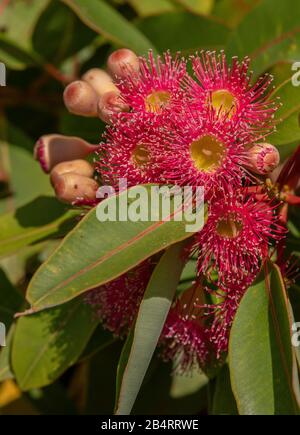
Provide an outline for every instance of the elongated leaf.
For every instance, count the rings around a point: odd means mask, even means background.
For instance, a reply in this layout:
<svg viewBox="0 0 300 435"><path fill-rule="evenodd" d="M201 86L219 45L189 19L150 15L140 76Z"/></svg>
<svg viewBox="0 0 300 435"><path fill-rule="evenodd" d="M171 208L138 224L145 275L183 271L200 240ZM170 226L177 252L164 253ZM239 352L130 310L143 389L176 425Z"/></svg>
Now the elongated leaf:
<svg viewBox="0 0 300 435"><path fill-rule="evenodd" d="M245 15L247 15L251 9L252 9L262 0L244 0L241 2L238 0L219 0L215 1L215 5L213 9L212 14L214 17L218 18L225 23L231 28L235 28L241 22Z"/></svg>
<svg viewBox="0 0 300 435"><path fill-rule="evenodd" d="M207 387L204 380L199 379L199 374L194 373L180 374L174 375L171 364L163 362L156 358L151 364L148 370L137 400L132 411L132 415L179 415L207 415L207 400L208 394Z"/></svg>
<svg viewBox="0 0 300 435"><path fill-rule="evenodd" d="M135 10L141 17L145 17L153 15L158 15L165 12L170 12L176 10L175 6L172 2L172 0L142 0L144 1L138 0L128 0L128 2Z"/></svg>
<svg viewBox="0 0 300 435"><path fill-rule="evenodd" d="M161 51L171 50L173 52L180 50L187 54L201 48L212 49L223 48L226 42L229 32L226 27L214 21L204 17L198 16L185 12L176 12L172 13L167 13L157 16L150 17L138 21L137 26L155 45ZM163 33L160 29L164 29Z"/></svg>
<svg viewBox="0 0 300 435"><path fill-rule="evenodd" d="M104 330L101 323L97 328L89 341L80 358L80 362L84 361L92 357L99 352L101 352L118 340L114 337L111 332Z"/></svg>
<svg viewBox="0 0 300 435"><path fill-rule="evenodd" d="M108 347L105 351L95 354L86 364L88 369L83 375L85 378L86 398L83 410L83 414L94 415L111 415L113 414L115 394L114 388L116 380L116 372L121 350L121 342L117 340L117 342Z"/></svg>
<svg viewBox="0 0 300 435"><path fill-rule="evenodd" d="M123 192L117 197L113 196L101 202L101 210L116 210L116 216L128 208L130 214L130 208L138 202L141 210L147 211L147 221L109 221L99 222L96 209L91 210L75 229L71 231L60 246L49 259L41 267L32 279L27 292L27 298L35 311L63 303L88 290L110 281L129 270L147 258L175 243L190 237L192 233L186 232L186 221L167 220L151 221L150 217L152 185L143 186L143 192L147 194L135 199L140 193L141 185ZM199 221L193 231L198 231L204 224ZM157 219L161 215L158 209ZM175 207L171 204L171 210Z"/></svg>
<svg viewBox="0 0 300 435"><path fill-rule="evenodd" d="M279 97L282 105L276 114L277 124L277 132L271 135L269 139L271 143L278 145L286 144L300 140L300 127L299 123L300 105L300 86L294 87L290 78L278 86L272 95L272 97Z"/></svg>
<svg viewBox="0 0 300 435"><path fill-rule="evenodd" d="M85 347L97 325L98 321L94 315L91 307L83 302L84 301L80 298L58 307L29 316L20 318L17 322L12 351L12 365L18 384L23 391L48 385L58 378L65 370L76 362Z"/></svg>
<svg viewBox="0 0 300 435"><path fill-rule="evenodd" d="M32 154L33 144L32 140L18 128L6 121L4 117L0 116L0 168L8 174L8 187L9 193L6 198L0 199L0 213L11 211L20 206L27 203L40 195L47 194L51 194L52 190L48 176L44 174L39 165L34 159Z"/></svg>
<svg viewBox="0 0 300 435"><path fill-rule="evenodd" d="M292 330L292 339L293 347L296 357L299 369L300 371L300 340L299 327L297 323L299 324L300 320L300 289L299 285L294 284L289 288L290 306L290 311L293 325Z"/></svg>
<svg viewBox="0 0 300 435"><path fill-rule="evenodd" d="M26 49L20 46L16 43L12 41L8 38L0 34L0 61L4 63L6 67L11 69L18 70L24 69L27 66L31 66L39 63L39 59L37 55L32 50Z"/></svg>
<svg viewBox="0 0 300 435"><path fill-rule="evenodd" d="M8 330L12 323L14 315L20 308L23 303L23 297L10 282L6 276L2 269L0 269L0 322L4 323L8 332Z"/></svg>
<svg viewBox="0 0 300 435"><path fill-rule="evenodd" d="M0 257L4 257L13 253L24 247L33 243L39 242L48 238L63 235L71 229L76 222L77 211L70 210L64 205L58 202L55 198L49 197L40 197L30 203L19 208L15 211L4 215L0 217Z"/></svg>
<svg viewBox="0 0 300 435"><path fill-rule="evenodd" d="M8 379L13 379L14 375L11 368L11 355L12 341L15 329L15 325L12 325L7 335L6 340L6 346L1 349L0 354L0 382L2 382Z"/></svg>
<svg viewBox="0 0 300 435"><path fill-rule="evenodd" d="M176 3L177 3L181 5L187 10L193 13L201 15L207 15L211 13L214 4L214 0L172 0Z"/></svg>
<svg viewBox="0 0 300 435"><path fill-rule="evenodd" d="M116 413L120 415L124 415L130 414L132 408L153 355L174 296L184 263L182 256L182 250L185 244L182 242L169 248L163 256L155 269L148 285L143 299L140 306L135 325L131 331L124 347L119 363L117 383L117 388Z"/></svg>
<svg viewBox="0 0 300 435"><path fill-rule="evenodd" d="M51 64L60 64L62 60L71 56L90 44L95 38L95 33L81 22L77 16L65 5L61 2L54 2L52 1L40 17L35 27L32 39L32 44L35 52L40 54L43 58L51 62Z"/></svg>
<svg viewBox="0 0 300 435"><path fill-rule="evenodd" d="M252 59L252 67L257 74L261 73L271 66L280 61L294 61L298 59L300 55L300 28L299 24L300 6L300 2L296 0L262 0L245 18L237 28L228 42L227 51L229 55L241 57L247 55Z"/></svg>
<svg viewBox="0 0 300 435"><path fill-rule="evenodd" d="M278 267L269 262L265 264L266 276L263 272L256 283L246 293L242 300L232 327L229 350L229 362L232 385L240 415L249 415L299 414L299 406L297 402L299 383L295 371L296 363L291 344L291 328L288 310L288 303L282 278Z"/></svg>
<svg viewBox="0 0 300 435"><path fill-rule="evenodd" d="M63 0L78 16L88 27L101 34L110 41L120 46L125 46L141 54L146 52L151 48L155 48L149 40L128 21L106 2L101 0Z"/></svg>
<svg viewBox="0 0 300 435"><path fill-rule="evenodd" d="M175 371L177 367L174 367L174 373L172 377L172 384L170 392L171 397L174 399L184 398L185 397L194 394L209 383L209 379L204 373L200 371L198 367L185 374L179 373Z"/></svg>
<svg viewBox="0 0 300 435"><path fill-rule="evenodd" d="M1 33L24 46L31 46L31 37L36 23L40 15L49 3L49 0L32 0L28 3L21 1L9 1L0 17Z"/></svg>
<svg viewBox="0 0 300 435"><path fill-rule="evenodd" d="M21 69L28 65L34 64L37 60L33 51L31 38L36 22L43 11L49 3L49 0L31 0L30 2L18 1L9 1L0 15L0 60L13 69Z"/></svg>
<svg viewBox="0 0 300 435"><path fill-rule="evenodd" d="M21 309L24 304L24 298L11 283L1 268L0 271L0 322L4 324L6 331L6 347L0 347L0 382L4 381L4 380L13 378L13 374L11 368L11 350L12 342L15 326L13 323L14 315Z"/></svg>
<svg viewBox="0 0 300 435"><path fill-rule="evenodd" d="M212 415L238 415L236 403L231 387L229 368L226 363L222 368L218 375L216 379L215 391L214 393L212 411Z"/></svg>

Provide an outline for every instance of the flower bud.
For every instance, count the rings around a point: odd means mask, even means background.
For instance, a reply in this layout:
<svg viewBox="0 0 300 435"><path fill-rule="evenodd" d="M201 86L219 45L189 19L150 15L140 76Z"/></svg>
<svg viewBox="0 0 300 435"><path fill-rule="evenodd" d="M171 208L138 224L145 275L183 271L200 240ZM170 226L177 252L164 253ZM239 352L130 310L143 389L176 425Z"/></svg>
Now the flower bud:
<svg viewBox="0 0 300 435"><path fill-rule="evenodd" d="M72 204L79 202L88 201L92 201L96 199L96 193L99 187L97 182L93 179L80 175L72 173L66 173L61 175L57 175L54 180L54 186L55 192L57 197L60 201Z"/></svg>
<svg viewBox="0 0 300 435"><path fill-rule="evenodd" d="M55 134L43 135L37 142L34 149L34 156L36 160L38 160L43 170L47 173L51 171L54 166L61 162L69 161L83 158L97 149L97 146L89 144L89 143L78 137L71 137Z"/></svg>
<svg viewBox="0 0 300 435"><path fill-rule="evenodd" d="M139 72L139 60L135 53L128 49L125 48L114 51L109 57L108 60L108 67L113 76L117 76L121 77L127 75L129 71L135 72Z"/></svg>
<svg viewBox="0 0 300 435"><path fill-rule="evenodd" d="M278 151L276 147L268 143L258 143L248 150L248 156L247 154L248 161L247 165L253 172L264 175L271 172L279 165L280 161L280 156Z"/></svg>
<svg viewBox="0 0 300 435"><path fill-rule="evenodd" d="M111 76L103 70L97 68L93 68L86 72L82 77L82 79L86 82L95 90L98 95L99 96L100 96L107 92L112 91L117 91L117 88L114 84Z"/></svg>
<svg viewBox="0 0 300 435"><path fill-rule="evenodd" d="M52 184L55 185L55 181L58 176L68 173L72 173L90 178L92 178L94 173L94 169L92 165L88 162L85 160L75 160L71 161L68 161L62 162L58 164L53 168L51 172L50 179Z"/></svg>
<svg viewBox="0 0 300 435"><path fill-rule="evenodd" d="M74 81L68 85L65 89L63 96L65 105L69 111L71 113L82 116L89 117L93 117L97 116L97 110L98 96L93 87L84 81Z"/></svg>
<svg viewBox="0 0 300 435"><path fill-rule="evenodd" d="M98 108L98 113L100 118L105 122L110 123L112 116L118 113L122 112L129 111L129 107L123 100L118 92L111 91L106 93L99 99Z"/></svg>

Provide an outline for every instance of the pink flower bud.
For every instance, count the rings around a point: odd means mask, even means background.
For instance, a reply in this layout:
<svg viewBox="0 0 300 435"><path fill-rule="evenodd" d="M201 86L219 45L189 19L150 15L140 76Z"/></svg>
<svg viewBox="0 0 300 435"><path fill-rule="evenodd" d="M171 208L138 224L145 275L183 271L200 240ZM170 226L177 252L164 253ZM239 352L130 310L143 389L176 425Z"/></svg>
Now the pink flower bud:
<svg viewBox="0 0 300 435"><path fill-rule="evenodd" d="M93 87L84 81L76 81L69 84L65 89L63 96L65 105L69 111L71 113L82 116L89 117L97 117L97 110L98 96Z"/></svg>
<svg viewBox="0 0 300 435"><path fill-rule="evenodd" d="M92 201L96 199L96 193L99 187L97 182L93 179L80 175L72 173L66 173L61 175L57 175L54 180L54 187L56 196L60 201L72 204L79 202L81 203L85 201Z"/></svg>
<svg viewBox="0 0 300 435"><path fill-rule="evenodd" d="M105 93L100 99L98 105L98 113L100 118L105 122L110 123L112 116L118 113L122 112L129 111L129 107L123 100L119 93L119 92L110 91Z"/></svg>
<svg viewBox="0 0 300 435"><path fill-rule="evenodd" d="M97 68L93 68L88 71L82 76L82 80L83 80L89 84L96 92L99 96L100 96L107 92L112 91L117 91L117 87L114 84L111 76L103 70Z"/></svg>
<svg viewBox="0 0 300 435"><path fill-rule="evenodd" d="M58 176L68 173L72 173L84 176L90 178L92 178L94 173L94 169L92 165L88 162L85 160L74 160L72 161L68 161L62 162L58 164L53 168L51 172L50 179L53 185L55 185L55 181Z"/></svg>
<svg viewBox="0 0 300 435"><path fill-rule="evenodd" d="M108 59L108 67L112 75L121 77L128 74L129 71L135 72L139 72L139 60L135 53L129 49L123 48L113 52Z"/></svg>
<svg viewBox="0 0 300 435"><path fill-rule="evenodd" d="M253 172L264 175L271 172L279 165L280 161L280 156L278 151L276 147L268 143L258 143L248 150L248 163L247 165Z"/></svg>
<svg viewBox="0 0 300 435"><path fill-rule="evenodd" d="M47 173L51 171L54 166L61 162L69 161L83 158L97 149L97 146L89 144L89 143L78 137L71 137L55 134L51 134L49 135L45 135L40 138L35 145L34 154L35 159L38 160L43 170Z"/></svg>

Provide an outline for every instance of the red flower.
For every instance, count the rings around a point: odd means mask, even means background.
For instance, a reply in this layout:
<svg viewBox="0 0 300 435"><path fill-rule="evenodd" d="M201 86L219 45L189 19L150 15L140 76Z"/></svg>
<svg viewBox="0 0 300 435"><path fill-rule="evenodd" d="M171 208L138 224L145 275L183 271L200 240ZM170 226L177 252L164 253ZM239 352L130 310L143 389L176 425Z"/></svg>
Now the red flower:
<svg viewBox="0 0 300 435"><path fill-rule="evenodd" d="M139 306L151 275L155 264L149 259L130 271L110 282L96 289L91 290L87 295L85 299L90 305L94 306L96 315L100 318L105 328L112 332L117 336L122 337L127 334L137 314Z"/></svg>
<svg viewBox="0 0 300 435"><path fill-rule="evenodd" d="M104 183L117 187L120 178L126 178L128 187L146 183L162 183L161 170L159 162L159 155L155 150L164 139L165 134L163 128L163 119L154 114L147 115L143 114L130 116L122 114L114 124L108 131L106 136L107 142L102 144L98 153L99 159L96 163L96 168L101 175Z"/></svg>
<svg viewBox="0 0 300 435"><path fill-rule="evenodd" d="M238 121L242 130L251 130L265 136L274 130L274 115L279 106L277 101L269 99L272 89L269 89L273 79L270 75L266 74L258 79L253 85L251 84L252 74L249 70L250 59L246 57L241 62L234 56L229 66L223 51L218 55L214 52L208 52L202 51L199 56L193 57L193 67L197 80L197 82L190 78L187 80L190 97L195 104L200 109L208 105L213 107L217 114L225 114L234 121Z"/></svg>
<svg viewBox="0 0 300 435"><path fill-rule="evenodd" d="M165 53L162 59L160 55L155 59L151 50L147 58L140 58L140 71L138 72L129 69L125 78L119 82L118 86L120 90L125 103L131 107L134 112L156 113L160 114L166 111L174 109L182 98L183 92L181 85L183 79L186 74L186 61L177 55L174 60L169 52Z"/></svg>
<svg viewBox="0 0 300 435"><path fill-rule="evenodd" d="M285 236L285 230L279 223L275 211L276 206L272 205L266 195L260 200L253 194L249 194L245 191L239 191L226 196L221 196L218 200L210 202L208 219L204 227L196 236L196 246L199 252L198 263L199 273L209 273L212 269L218 272L220 282L227 285L243 284L250 277L258 272L262 261L268 256L271 241L279 241Z"/></svg>

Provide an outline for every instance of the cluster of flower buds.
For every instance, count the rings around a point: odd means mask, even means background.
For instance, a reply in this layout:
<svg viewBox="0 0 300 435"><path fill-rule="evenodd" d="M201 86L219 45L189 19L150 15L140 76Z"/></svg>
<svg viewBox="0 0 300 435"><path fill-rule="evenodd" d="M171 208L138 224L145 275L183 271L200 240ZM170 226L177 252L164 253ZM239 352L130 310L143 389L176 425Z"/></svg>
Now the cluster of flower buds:
<svg viewBox="0 0 300 435"><path fill-rule="evenodd" d="M57 134L43 135L36 143L34 152L35 158L39 161L42 168L46 173L50 173L50 178L58 200L72 204L95 204L98 185L94 177L94 169L85 159L95 153L99 145L93 145L78 137L69 137ZM139 59L131 50L121 49L111 54L108 60L108 72L98 68L94 68L86 72L81 79L73 82L66 86L63 97L66 108L73 114L85 117L98 117L109 124L113 116L121 112L129 111L129 106L122 100L120 92L114 82L114 78L119 77L129 68L135 71L139 71Z"/></svg>
<svg viewBox="0 0 300 435"><path fill-rule="evenodd" d="M113 81L116 76L120 77L130 68L137 72L139 68L139 60L135 54L130 50L122 49L112 53L108 60L108 67L110 74L101 69L94 68L86 72L82 77L82 79L71 83L67 86L64 92L64 101L67 108L73 114L90 117L95 117L99 116L104 122L110 122L113 115L122 111L129 111L130 107L122 100L119 90Z"/></svg>

